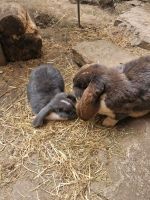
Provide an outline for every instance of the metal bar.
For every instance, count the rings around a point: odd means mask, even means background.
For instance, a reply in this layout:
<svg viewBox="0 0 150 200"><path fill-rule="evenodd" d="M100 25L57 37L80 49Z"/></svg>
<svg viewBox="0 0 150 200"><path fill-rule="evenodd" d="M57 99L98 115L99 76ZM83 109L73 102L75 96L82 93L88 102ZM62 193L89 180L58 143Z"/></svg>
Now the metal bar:
<svg viewBox="0 0 150 200"><path fill-rule="evenodd" d="M80 16L80 0L77 0L77 6L78 18L78 26L81 27Z"/></svg>

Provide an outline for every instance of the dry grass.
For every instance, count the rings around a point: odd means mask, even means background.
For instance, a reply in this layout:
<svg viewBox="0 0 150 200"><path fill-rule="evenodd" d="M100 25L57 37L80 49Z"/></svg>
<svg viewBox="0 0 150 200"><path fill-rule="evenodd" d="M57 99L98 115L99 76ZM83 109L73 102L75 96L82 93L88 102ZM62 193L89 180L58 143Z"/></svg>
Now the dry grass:
<svg viewBox="0 0 150 200"><path fill-rule="evenodd" d="M71 46L82 40L91 40L104 38L108 38L119 45L127 47L128 41L121 35L114 35L105 27L101 30L94 28L86 28L83 30L73 27L54 27L44 31L44 54L42 59L25 62L20 62L11 64L6 68L2 68L3 74L3 78L8 81L7 89L8 95L4 95L1 101L0 125L1 129L0 134L0 181L1 187L6 187L12 185L15 181L28 175L35 185L31 190L37 192L37 199L41 199L38 195L40 191L46 193L51 200L64 199L72 200L79 199L99 199L93 196L90 186L92 181L106 181L109 185L110 179L106 169L107 165L100 155L101 151L105 152L108 163L112 155L122 156L122 153L118 143L118 138L125 132L114 129L107 129L102 127L98 122L94 121L84 122L78 119L74 121L66 122L50 122L45 126L39 129L34 129L31 124L32 118L32 114L26 99L26 85L30 71L33 67L42 62L52 62L59 68L65 79L67 91L71 91L72 85L72 79L78 68L73 62L71 58ZM12 93L17 94L16 92L20 93L16 97L11 98ZM139 50L137 53L141 54L144 52ZM14 79L10 77L18 76Z"/></svg>
<svg viewBox="0 0 150 200"><path fill-rule="evenodd" d="M90 183L97 179L103 181L110 181L103 162L99 156L99 150L106 151L108 159L114 154L120 155L120 149L117 140L117 135L115 135L116 131L111 129L110 130L103 128L97 123L91 121L86 123L78 119L76 121L68 122L54 122L48 123L45 127L38 129L33 129L31 125L32 115L29 108L27 106L25 97L22 97L16 101L1 120L1 126L3 134L1 140L0 140L3 146L2 151L6 148L12 149L11 155L7 155L9 159L9 165L2 168L2 186L6 185L22 176L19 172L22 168L26 171L31 173L32 180L38 182L37 186L33 190L41 190L47 192L50 198L59 199L59 198L66 199L86 199L85 197L90 194ZM12 171L8 169L13 168Z"/></svg>

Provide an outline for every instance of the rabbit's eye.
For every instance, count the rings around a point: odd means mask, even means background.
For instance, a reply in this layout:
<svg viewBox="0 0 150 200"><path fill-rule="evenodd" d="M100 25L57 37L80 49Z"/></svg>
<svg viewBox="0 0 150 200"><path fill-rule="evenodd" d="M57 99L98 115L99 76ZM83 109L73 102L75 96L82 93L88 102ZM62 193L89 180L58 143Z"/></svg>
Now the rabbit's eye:
<svg viewBox="0 0 150 200"><path fill-rule="evenodd" d="M64 111L63 108L59 108L58 110L59 112L63 112Z"/></svg>

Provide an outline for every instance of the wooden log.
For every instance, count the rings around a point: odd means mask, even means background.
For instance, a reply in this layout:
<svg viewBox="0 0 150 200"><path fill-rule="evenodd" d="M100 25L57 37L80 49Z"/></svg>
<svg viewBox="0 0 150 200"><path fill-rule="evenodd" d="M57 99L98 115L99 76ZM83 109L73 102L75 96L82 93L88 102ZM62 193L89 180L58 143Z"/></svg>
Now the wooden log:
<svg viewBox="0 0 150 200"><path fill-rule="evenodd" d="M41 57L41 52L42 42L41 37L33 35L34 34L27 33L29 34L25 34L19 37L14 37L16 36L10 37L3 37L2 44L3 49L6 57L7 61L13 61L11 62L22 60L27 60Z"/></svg>
<svg viewBox="0 0 150 200"><path fill-rule="evenodd" d="M2 46L7 61L11 61L26 60L41 57L42 40L37 28L35 24L32 20L25 8L20 5L16 3L5 3L0 5L0 42Z"/></svg>
<svg viewBox="0 0 150 200"><path fill-rule="evenodd" d="M4 55L3 50L1 44L0 45L0 66L6 65L7 64L6 59Z"/></svg>
<svg viewBox="0 0 150 200"><path fill-rule="evenodd" d="M26 17L27 11L20 5L16 3L1 3L0 8L0 33L6 35L11 35L15 34L17 35L25 33L26 27L27 25L27 21Z"/></svg>

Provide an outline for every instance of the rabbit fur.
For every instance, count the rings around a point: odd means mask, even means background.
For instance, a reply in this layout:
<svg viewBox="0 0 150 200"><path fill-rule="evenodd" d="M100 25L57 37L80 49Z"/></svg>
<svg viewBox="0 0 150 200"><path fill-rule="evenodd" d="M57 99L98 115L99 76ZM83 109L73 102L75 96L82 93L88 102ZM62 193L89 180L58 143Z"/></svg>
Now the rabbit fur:
<svg viewBox="0 0 150 200"><path fill-rule="evenodd" d="M150 112L150 56L144 56L137 59L131 61L125 64L120 67L108 68L105 66L97 64L92 64L84 66L79 71L75 76L73 80L73 87L75 95L78 99L76 107L78 116L84 120L88 120L98 114L108 116L104 119L103 124L105 126L112 126L116 125L118 121L123 119L129 116L134 117L140 117Z"/></svg>
<svg viewBox="0 0 150 200"><path fill-rule="evenodd" d="M64 90L65 89L63 77L62 76L58 69L49 64L43 64L32 70L27 87L27 97L30 104L33 112L36 116L33 122L33 127L38 127L43 125L44 119L53 120L68 120L76 118L76 113L75 106L76 100L74 96L70 94L65 93Z"/></svg>

